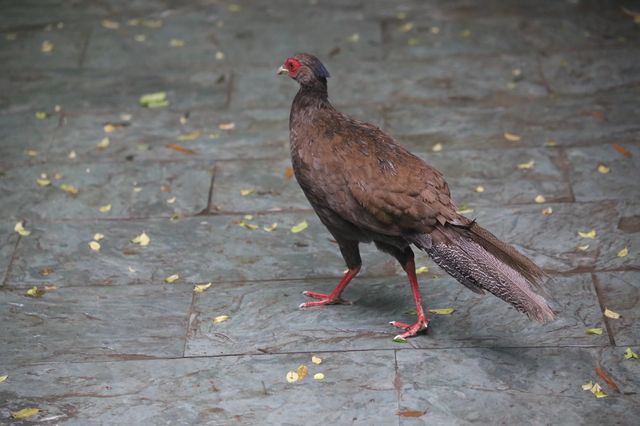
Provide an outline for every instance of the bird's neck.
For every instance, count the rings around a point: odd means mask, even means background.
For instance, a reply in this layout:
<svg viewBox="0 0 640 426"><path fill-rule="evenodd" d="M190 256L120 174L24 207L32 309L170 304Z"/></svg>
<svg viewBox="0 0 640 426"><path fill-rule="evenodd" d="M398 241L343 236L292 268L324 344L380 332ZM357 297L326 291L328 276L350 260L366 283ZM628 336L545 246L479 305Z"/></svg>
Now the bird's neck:
<svg viewBox="0 0 640 426"><path fill-rule="evenodd" d="M295 110L299 110L311 108L321 108L332 107L328 100L328 92L326 79L321 79L305 84L301 84L298 92L294 99L292 106L292 112Z"/></svg>

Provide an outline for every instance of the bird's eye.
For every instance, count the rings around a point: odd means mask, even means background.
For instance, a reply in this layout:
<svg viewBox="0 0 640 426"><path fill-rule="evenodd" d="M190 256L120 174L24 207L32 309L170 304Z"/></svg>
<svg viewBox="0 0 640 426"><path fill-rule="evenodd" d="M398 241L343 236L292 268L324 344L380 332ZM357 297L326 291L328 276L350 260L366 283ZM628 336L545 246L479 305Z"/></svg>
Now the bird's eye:
<svg viewBox="0 0 640 426"><path fill-rule="evenodd" d="M294 66L295 66L293 62L291 60L287 65L290 70L293 70Z"/></svg>

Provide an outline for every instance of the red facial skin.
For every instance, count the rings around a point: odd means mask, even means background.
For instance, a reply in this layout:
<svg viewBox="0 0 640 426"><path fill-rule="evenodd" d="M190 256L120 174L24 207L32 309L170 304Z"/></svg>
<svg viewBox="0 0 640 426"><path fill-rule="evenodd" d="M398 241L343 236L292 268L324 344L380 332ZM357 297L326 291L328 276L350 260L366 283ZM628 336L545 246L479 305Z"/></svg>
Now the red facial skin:
<svg viewBox="0 0 640 426"><path fill-rule="evenodd" d="M295 77L297 74L301 66L302 65L300 61L295 58L291 57L285 61L283 65L288 71L288 75L291 77Z"/></svg>

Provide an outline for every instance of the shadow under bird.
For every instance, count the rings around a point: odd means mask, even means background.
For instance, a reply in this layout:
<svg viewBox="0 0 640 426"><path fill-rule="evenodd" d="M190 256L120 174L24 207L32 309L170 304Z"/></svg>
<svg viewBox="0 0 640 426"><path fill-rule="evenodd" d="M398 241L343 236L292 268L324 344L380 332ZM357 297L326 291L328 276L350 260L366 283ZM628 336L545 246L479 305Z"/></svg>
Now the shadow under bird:
<svg viewBox="0 0 640 426"><path fill-rule="evenodd" d="M389 135L374 125L354 119L336 110L328 100L327 79L330 73L314 55L296 54L285 61L278 71L296 80L300 87L293 101L290 114L290 147L293 169L297 180L314 210L337 242L348 269L334 290L329 295L307 291L305 295L318 300L302 303L301 308L332 304L348 304L341 293L361 268L359 243L374 243L378 249L395 257L407 273L416 307L417 323L407 324L395 321L390 324L405 330L393 340L402 341L427 329L429 320L425 317L416 275L412 245L426 252L438 265L462 284L477 293L490 292L535 320L542 322L553 320L555 316L547 301L535 290L541 290L546 277L543 271L529 259L471 220L456 212L447 183L441 173L401 146Z"/></svg>

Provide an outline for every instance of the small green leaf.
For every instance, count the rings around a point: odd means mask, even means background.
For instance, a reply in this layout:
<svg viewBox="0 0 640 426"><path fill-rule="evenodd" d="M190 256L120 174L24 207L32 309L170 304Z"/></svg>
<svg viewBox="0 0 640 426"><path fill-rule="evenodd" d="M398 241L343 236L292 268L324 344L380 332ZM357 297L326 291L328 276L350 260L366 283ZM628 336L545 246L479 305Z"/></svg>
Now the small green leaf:
<svg viewBox="0 0 640 426"><path fill-rule="evenodd" d="M586 334L591 335L602 335L603 333L603 329L601 328L590 328L586 330Z"/></svg>

